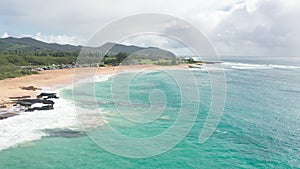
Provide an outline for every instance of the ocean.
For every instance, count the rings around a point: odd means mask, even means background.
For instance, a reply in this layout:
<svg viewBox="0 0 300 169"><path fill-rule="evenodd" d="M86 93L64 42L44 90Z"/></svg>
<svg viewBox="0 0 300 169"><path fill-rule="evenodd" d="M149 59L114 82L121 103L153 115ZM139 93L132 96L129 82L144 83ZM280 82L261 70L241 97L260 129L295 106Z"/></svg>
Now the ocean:
<svg viewBox="0 0 300 169"><path fill-rule="evenodd" d="M75 88L78 100L72 101L74 94L71 87L59 90L60 99L55 105L55 110L49 111L30 112L0 121L0 169L33 168L144 168L300 168L300 59L293 57L222 57L226 83L226 97L224 110L216 129L206 142L200 144L199 136L208 115L212 99L212 89L210 84L209 75L206 71L194 68L187 73L193 76L193 81L183 70L159 71L129 72L107 77L100 77L94 84L82 83L79 88ZM151 141L163 136L158 142L147 142L144 146L138 142L131 144L125 141L136 140ZM92 88L96 94L92 97L84 91ZM80 112L94 116L90 122ZM82 132L78 122L79 118L87 132ZM172 131L171 135L163 137L166 131ZM117 140L113 138L128 138L128 140ZM172 76L172 72L177 72L176 77ZM96 114L88 113L96 109ZM121 137L116 137L117 132ZM181 99L185 99L184 105Z"/></svg>

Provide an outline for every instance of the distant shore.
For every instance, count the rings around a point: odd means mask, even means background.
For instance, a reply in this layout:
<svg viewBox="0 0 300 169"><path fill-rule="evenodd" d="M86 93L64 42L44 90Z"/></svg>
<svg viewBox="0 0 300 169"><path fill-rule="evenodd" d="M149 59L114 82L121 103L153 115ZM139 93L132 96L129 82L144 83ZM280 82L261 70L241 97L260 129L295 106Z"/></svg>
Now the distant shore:
<svg viewBox="0 0 300 169"><path fill-rule="evenodd" d="M20 77L0 80L0 105L3 105L2 109L8 108L12 106L9 97L18 97L25 96L36 97L42 90L25 90L20 88L25 87L32 86L39 89L62 87L69 85L73 83L74 71L77 70L83 71L88 71L97 69L97 75L101 75L114 74L118 72L123 72L137 70L145 70L143 69L150 70L160 69L181 68L187 68L189 67L185 64L170 66L163 66L148 64L144 65L139 65L117 66L112 66L93 68L73 68L67 69L47 70L41 71L37 74Z"/></svg>

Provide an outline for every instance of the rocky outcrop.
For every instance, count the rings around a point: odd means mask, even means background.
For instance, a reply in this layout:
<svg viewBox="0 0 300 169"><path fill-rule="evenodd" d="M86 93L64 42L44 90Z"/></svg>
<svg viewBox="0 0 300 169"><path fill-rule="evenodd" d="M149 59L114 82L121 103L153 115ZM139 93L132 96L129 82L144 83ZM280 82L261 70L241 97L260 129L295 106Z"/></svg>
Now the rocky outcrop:
<svg viewBox="0 0 300 169"><path fill-rule="evenodd" d="M2 113L4 114L0 114L0 120L1 120L11 117L18 115L19 114L13 113Z"/></svg>
<svg viewBox="0 0 300 169"><path fill-rule="evenodd" d="M48 99L52 98L57 99L60 97L57 97L56 93L42 93L38 95L37 98L38 98L42 99L40 98Z"/></svg>
<svg viewBox="0 0 300 169"><path fill-rule="evenodd" d="M40 107L27 108L25 111L26 112L31 112L37 110L50 110L54 109L53 105L49 105Z"/></svg>
<svg viewBox="0 0 300 169"><path fill-rule="evenodd" d="M11 103L15 106L20 106L21 110L27 112L32 112L36 110L53 110L55 102L52 100L49 99L57 99L60 97L57 97L56 93L41 93L36 97L38 98L30 98L30 96L11 97L8 97L11 99ZM14 113L8 112L7 108L6 110L0 110L3 112L0 112L0 120L19 115L18 113ZM43 104L42 106L38 107L34 107L36 103ZM0 104L0 108L6 108L4 104Z"/></svg>
<svg viewBox="0 0 300 169"><path fill-rule="evenodd" d="M16 103L22 106L29 107L36 103L37 103L47 104L54 105L54 101L45 99L21 99L23 100L18 100Z"/></svg>
<svg viewBox="0 0 300 169"><path fill-rule="evenodd" d="M58 137L71 138L75 138L85 136L85 133L83 131L79 131L68 129L44 129L46 130L42 130L46 133L47 133L47 136L44 137Z"/></svg>
<svg viewBox="0 0 300 169"><path fill-rule="evenodd" d="M19 87L23 90L31 90L36 91L37 90L41 90L41 88L39 88L32 86L22 86L24 87Z"/></svg>
<svg viewBox="0 0 300 169"><path fill-rule="evenodd" d="M17 103L18 104L22 106L24 106L28 108L24 111L28 112L29 110L29 112L37 110L50 110L54 109L53 104L54 106L55 102L48 99L57 99L60 97L57 97L56 93L40 93L37 97L37 99L26 99L18 100ZM38 107L33 107L31 106L35 104L38 103L45 104L44 106Z"/></svg>
<svg viewBox="0 0 300 169"><path fill-rule="evenodd" d="M28 98L30 98L30 96L21 96L17 97L9 97L9 99L13 99L16 100L14 99L18 100Z"/></svg>

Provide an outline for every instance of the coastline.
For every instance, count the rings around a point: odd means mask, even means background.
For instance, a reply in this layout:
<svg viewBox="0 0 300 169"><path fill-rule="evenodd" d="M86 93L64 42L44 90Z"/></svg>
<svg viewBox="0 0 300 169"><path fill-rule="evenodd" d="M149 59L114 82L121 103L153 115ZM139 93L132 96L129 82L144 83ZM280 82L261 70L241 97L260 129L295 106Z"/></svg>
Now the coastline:
<svg viewBox="0 0 300 169"><path fill-rule="evenodd" d="M35 140L38 140L47 135L46 130L67 129L78 131L80 130L76 116L74 104L72 100L68 100L60 97L57 101L55 99L54 110L44 110L32 112L26 112L20 111L19 115L17 116L7 118L0 121L0 151L6 149L22 145ZM32 75L10 79L0 80L0 89L6 91L6 92L1 93L1 101L8 101L10 96L18 96L29 95L35 98L40 92L54 92L59 94L62 89L72 86L74 73L74 69L64 69L60 70L51 70L43 71L36 75ZM188 67L185 65L167 66L145 65L137 65L135 66L125 66L111 67L97 68L97 76L102 76L106 79L117 73L123 73L132 71L143 70L168 69L183 69ZM19 87L30 85L43 89L34 91L30 90L23 90ZM92 68L81 68L82 71L90 71ZM13 111L18 107L12 107L6 111Z"/></svg>
<svg viewBox="0 0 300 169"><path fill-rule="evenodd" d="M51 89L51 90L64 87L73 83L74 73L75 70L79 70L83 72L90 72L91 70L96 72L96 75L103 75L114 74L120 72L143 70L165 69L174 68L188 68L186 64L170 66L164 66L152 65L140 65L112 66L93 68L73 68L69 69L47 70L41 71L37 74L8 79L0 80L0 105L5 105L9 109L12 105L11 101L8 97L16 97L25 96L36 97L37 94L44 90ZM20 87L25 87L28 86L34 86L43 90L24 90Z"/></svg>

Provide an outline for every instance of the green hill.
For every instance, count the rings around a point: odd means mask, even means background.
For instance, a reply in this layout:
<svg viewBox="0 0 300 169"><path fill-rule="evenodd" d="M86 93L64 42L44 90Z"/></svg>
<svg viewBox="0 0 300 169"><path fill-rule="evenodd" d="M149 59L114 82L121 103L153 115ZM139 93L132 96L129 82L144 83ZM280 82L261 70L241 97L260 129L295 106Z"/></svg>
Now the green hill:
<svg viewBox="0 0 300 169"><path fill-rule="evenodd" d="M97 48L101 51L104 52L108 50L110 48L109 53L114 54L120 53L120 52L134 55L138 55L146 57L156 56L162 58L168 58L177 57L172 52L154 47L142 47L131 45L129 46L121 44L113 43L109 42Z"/></svg>
<svg viewBox="0 0 300 169"><path fill-rule="evenodd" d="M55 52L53 53L63 52L67 53L78 52L82 49L82 46L64 45L53 43L47 43L31 38L27 37L23 38L17 38L10 37L6 38L0 38L0 52L6 52L23 53L30 52L32 53L37 52L41 53L42 52ZM98 47L88 47L84 48L96 52L103 53L110 49L107 53L114 54L121 53L119 52L130 54L137 54L143 56L149 56L172 57L176 57L172 52L152 47L142 47L130 45L130 46L114 43L107 43Z"/></svg>
<svg viewBox="0 0 300 169"><path fill-rule="evenodd" d="M74 64L75 62L84 65L94 65L98 63L102 66L109 65L130 64L143 64L147 63L168 64L175 63L175 56L172 52L158 48L150 47L129 46L115 43L107 43L98 47L86 47L70 45L64 45L53 43L46 43L29 37L21 38L16 38L10 37L8 38L0 38L0 79L11 77L15 77L34 73L36 73L30 70L43 66L48 66L53 64L58 65ZM99 60L98 56L105 55L101 62ZM80 53L85 56L78 59Z"/></svg>
<svg viewBox="0 0 300 169"><path fill-rule="evenodd" d="M40 41L36 40L32 38L27 37L23 38L17 38L10 37L6 38L0 38L0 51L13 51L32 52L40 52L44 51L59 52L73 52L80 51L81 47L81 46L66 45L62 45L53 43L47 43Z"/></svg>

